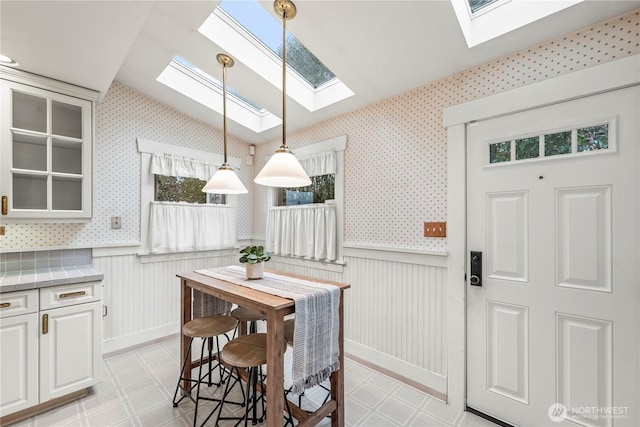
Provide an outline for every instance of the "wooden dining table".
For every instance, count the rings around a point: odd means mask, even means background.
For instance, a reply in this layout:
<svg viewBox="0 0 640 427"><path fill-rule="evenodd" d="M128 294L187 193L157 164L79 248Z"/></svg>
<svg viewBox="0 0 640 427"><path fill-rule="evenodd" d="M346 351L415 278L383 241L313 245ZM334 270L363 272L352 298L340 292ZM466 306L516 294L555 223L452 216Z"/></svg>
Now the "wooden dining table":
<svg viewBox="0 0 640 427"><path fill-rule="evenodd" d="M284 317L295 312L295 305L293 300L274 295L195 272L176 274L181 280L181 326L192 319L192 307L193 289L252 310L256 310L265 315L267 324L267 367L269 379L266 384L266 423L268 427L282 426L285 407L284 378L284 350L281 344L284 339ZM345 426L344 403L344 347L343 343L344 321L344 291L351 286L346 284L271 270L264 270L270 273L320 283L334 285L340 289L339 317L339 369L333 372L330 379L331 395L330 399L314 412L310 413L289 402L291 413L299 422L298 426L313 426L330 414L332 427ZM181 351L180 360L184 360L190 341L188 337L181 335ZM192 362L192 366L187 366L182 374L184 378L190 378L192 368L196 362ZM184 385L188 391L188 381Z"/></svg>

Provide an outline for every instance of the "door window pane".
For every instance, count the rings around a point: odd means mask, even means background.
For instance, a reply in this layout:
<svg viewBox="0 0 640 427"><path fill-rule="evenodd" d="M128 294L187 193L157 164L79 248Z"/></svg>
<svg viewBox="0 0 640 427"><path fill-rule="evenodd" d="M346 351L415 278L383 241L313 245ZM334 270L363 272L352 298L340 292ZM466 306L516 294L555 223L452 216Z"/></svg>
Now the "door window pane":
<svg viewBox="0 0 640 427"><path fill-rule="evenodd" d="M539 137L532 137L516 140L516 160L526 159L539 157Z"/></svg>
<svg viewBox="0 0 640 427"><path fill-rule="evenodd" d="M511 160L511 142L509 141L491 144L489 145L490 153L490 163L494 163L507 162Z"/></svg>
<svg viewBox="0 0 640 427"><path fill-rule="evenodd" d="M562 132L553 134L545 135L545 156L551 156L571 153L571 131Z"/></svg>
<svg viewBox="0 0 640 427"><path fill-rule="evenodd" d="M578 152L593 151L607 149L608 147L608 124L596 126L585 128L577 129L578 148Z"/></svg>

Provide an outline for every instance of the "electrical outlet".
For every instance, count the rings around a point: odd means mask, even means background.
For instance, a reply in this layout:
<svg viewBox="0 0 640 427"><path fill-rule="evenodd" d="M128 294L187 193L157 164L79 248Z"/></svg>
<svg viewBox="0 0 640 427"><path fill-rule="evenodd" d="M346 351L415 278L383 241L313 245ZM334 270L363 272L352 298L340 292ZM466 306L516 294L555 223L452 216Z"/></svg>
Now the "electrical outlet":
<svg viewBox="0 0 640 427"><path fill-rule="evenodd" d="M111 217L111 228L114 229L121 229L122 227L122 221L121 217Z"/></svg>
<svg viewBox="0 0 640 427"><path fill-rule="evenodd" d="M424 222L424 237L446 237L446 222Z"/></svg>

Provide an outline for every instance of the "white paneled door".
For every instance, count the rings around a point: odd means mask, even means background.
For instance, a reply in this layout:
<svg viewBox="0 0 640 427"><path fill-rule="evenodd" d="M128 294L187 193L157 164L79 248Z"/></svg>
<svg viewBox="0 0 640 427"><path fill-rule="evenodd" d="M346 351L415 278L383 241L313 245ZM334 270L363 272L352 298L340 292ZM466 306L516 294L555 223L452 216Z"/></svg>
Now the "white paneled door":
<svg viewBox="0 0 640 427"><path fill-rule="evenodd" d="M639 219L640 89L636 86L471 124L467 127L468 248L470 252L467 286L467 406L512 424L524 426L640 426L639 406L640 362ZM475 270L473 255L478 256Z"/></svg>

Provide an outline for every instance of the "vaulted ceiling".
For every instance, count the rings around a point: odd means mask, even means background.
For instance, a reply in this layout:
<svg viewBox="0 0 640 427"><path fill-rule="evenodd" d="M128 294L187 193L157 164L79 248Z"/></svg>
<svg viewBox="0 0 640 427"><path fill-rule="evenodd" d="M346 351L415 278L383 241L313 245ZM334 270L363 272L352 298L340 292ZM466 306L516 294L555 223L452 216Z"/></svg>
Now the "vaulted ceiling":
<svg viewBox="0 0 640 427"><path fill-rule="evenodd" d="M391 1L377 0L328 1L323 0L297 0L297 17L287 24L290 31L353 91L356 95L311 113L294 102L288 102L287 125L289 132L328 119L561 35L637 8L639 1L585 1L475 47L468 48L450 2L446 0ZM217 1L20 1L1 0L0 5L0 52L17 60L23 70L97 90L104 95L113 81L118 81L189 115L221 127L222 119L219 114L159 83L155 80L175 55L179 55L221 81L221 69L215 55L223 50L197 31L199 27L217 6ZM281 111L281 92L241 62L236 61L236 66L228 72L228 80L234 89L280 117ZM229 132L250 143L259 143L276 137L280 131L279 127L257 134L230 120ZM272 1L260 1L266 9L272 13Z"/></svg>

